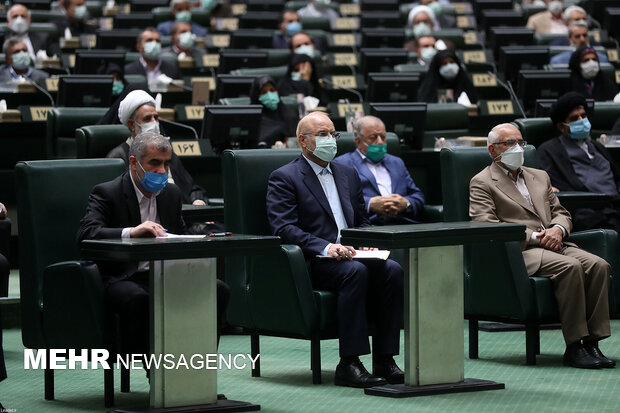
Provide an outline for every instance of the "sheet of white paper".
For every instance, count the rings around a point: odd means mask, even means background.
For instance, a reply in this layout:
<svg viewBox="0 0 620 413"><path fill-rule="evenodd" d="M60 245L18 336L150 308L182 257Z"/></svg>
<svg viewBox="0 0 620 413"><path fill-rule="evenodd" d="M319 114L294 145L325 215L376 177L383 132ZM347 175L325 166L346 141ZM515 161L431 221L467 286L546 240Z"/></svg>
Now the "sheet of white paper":
<svg viewBox="0 0 620 413"><path fill-rule="evenodd" d="M363 250L356 250L356 254L352 259L376 259L387 260L390 254L390 250L369 250L371 251ZM334 259L336 258L325 256L317 255L316 258L327 259Z"/></svg>
<svg viewBox="0 0 620 413"><path fill-rule="evenodd" d="M170 233L169 232L167 236L161 236L155 237L159 239L174 238L193 239L198 239L207 237L205 236L207 235L181 235Z"/></svg>

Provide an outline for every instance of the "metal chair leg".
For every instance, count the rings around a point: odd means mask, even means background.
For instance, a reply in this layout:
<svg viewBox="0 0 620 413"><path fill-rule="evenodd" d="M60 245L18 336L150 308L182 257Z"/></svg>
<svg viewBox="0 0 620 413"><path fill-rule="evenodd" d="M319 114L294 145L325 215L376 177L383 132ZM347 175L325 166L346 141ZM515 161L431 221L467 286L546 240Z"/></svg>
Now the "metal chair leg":
<svg viewBox="0 0 620 413"><path fill-rule="evenodd" d="M260 349L259 334L251 334L251 349L252 359L256 358L256 356L260 354ZM255 367L252 370L252 377L260 377L260 357L256 359Z"/></svg>

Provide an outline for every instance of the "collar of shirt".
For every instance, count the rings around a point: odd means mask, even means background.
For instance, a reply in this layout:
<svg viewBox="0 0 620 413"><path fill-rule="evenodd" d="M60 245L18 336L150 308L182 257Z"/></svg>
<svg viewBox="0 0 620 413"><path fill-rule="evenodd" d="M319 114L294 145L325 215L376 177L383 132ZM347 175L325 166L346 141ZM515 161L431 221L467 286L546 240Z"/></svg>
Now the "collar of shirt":
<svg viewBox="0 0 620 413"><path fill-rule="evenodd" d="M24 74L17 74L12 66L9 66L9 71L13 80L18 80L20 76L21 77L29 78L31 75L33 70L32 67L28 67L28 69L26 73Z"/></svg>
<svg viewBox="0 0 620 413"><path fill-rule="evenodd" d="M382 160L378 162L374 162L369 159L369 158L358 149L356 149L356 151L360 156L362 160L362 161L367 162L371 164L376 166L379 165L383 165L383 158Z"/></svg>
<svg viewBox="0 0 620 413"><path fill-rule="evenodd" d="M496 163L499 168L508 176L510 180L514 182L519 179L523 179L523 172L521 168L518 168L517 171L517 178L516 180L513 178L512 171Z"/></svg>
<svg viewBox="0 0 620 413"><path fill-rule="evenodd" d="M330 167L330 163L324 168L312 161L303 155L302 155L304 158L309 164L313 170L316 175L320 175L323 170L324 169L326 169L329 173L333 175L333 174Z"/></svg>
<svg viewBox="0 0 620 413"><path fill-rule="evenodd" d="M160 69L161 64L162 60L160 59L155 67L156 68L150 69L147 64L147 63L141 55L139 59L139 60L141 64L147 72L152 71L159 71Z"/></svg>

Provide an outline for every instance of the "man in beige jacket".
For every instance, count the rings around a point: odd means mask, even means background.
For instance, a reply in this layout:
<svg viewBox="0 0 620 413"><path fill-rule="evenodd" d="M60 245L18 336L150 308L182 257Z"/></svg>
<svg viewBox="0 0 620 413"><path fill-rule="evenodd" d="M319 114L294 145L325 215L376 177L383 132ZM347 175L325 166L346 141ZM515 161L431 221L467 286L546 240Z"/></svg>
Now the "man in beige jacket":
<svg viewBox="0 0 620 413"><path fill-rule="evenodd" d="M608 285L610 266L605 260L578 248L575 244L563 241L569 235L572 225L570 214L560 204L552 190L548 174L541 170L523 167L523 148L525 144L518 129L510 124L501 124L492 129L488 136L488 150L494 162L474 177L470 184L470 216L474 221L520 223L526 225L526 241L522 242L523 257L529 276L549 277L552 281L559 310L563 333L567 346L564 355L564 363L573 367L584 368L614 367L616 362L605 357L598 347L598 341L610 336L608 301Z"/></svg>

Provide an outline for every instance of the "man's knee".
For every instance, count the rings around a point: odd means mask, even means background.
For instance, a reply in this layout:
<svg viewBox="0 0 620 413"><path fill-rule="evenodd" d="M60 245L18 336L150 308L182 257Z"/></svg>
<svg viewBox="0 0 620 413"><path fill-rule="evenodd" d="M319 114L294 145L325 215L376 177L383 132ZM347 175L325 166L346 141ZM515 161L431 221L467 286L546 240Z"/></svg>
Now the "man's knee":
<svg viewBox="0 0 620 413"><path fill-rule="evenodd" d="M369 271L367 267L361 262L356 260L346 261L339 263L342 265L343 269L346 274L345 279L345 283L349 283L362 284L367 285L369 278Z"/></svg>
<svg viewBox="0 0 620 413"><path fill-rule="evenodd" d="M386 260L385 269L386 279L388 283L393 283L398 285L402 288L404 284L404 271L400 264L392 260Z"/></svg>

